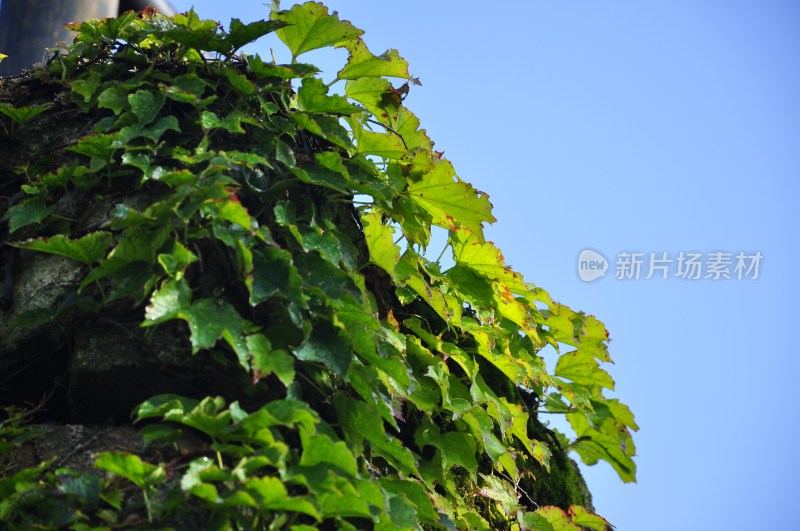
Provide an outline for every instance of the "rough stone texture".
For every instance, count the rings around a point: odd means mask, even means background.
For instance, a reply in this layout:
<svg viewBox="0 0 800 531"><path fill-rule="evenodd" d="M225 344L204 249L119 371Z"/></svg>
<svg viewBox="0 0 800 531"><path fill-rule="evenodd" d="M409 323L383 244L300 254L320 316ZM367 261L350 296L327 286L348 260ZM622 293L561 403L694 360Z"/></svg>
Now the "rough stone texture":
<svg viewBox="0 0 800 531"><path fill-rule="evenodd" d="M76 332L70 371L71 375L68 393L72 413L76 418L107 419L123 420L135 405L156 394L168 392L189 396L230 395L231 390L239 387L240 370L234 366L224 367L204 353L192 356L186 337L183 323L169 323L158 328L148 338L137 325L124 325L109 319L96 321Z"/></svg>

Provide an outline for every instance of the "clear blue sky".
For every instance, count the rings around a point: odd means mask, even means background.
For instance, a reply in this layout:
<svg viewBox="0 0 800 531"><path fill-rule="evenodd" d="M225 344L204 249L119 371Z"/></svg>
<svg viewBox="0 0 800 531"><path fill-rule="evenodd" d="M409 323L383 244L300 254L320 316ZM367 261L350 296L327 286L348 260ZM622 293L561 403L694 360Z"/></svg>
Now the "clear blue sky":
<svg viewBox="0 0 800 531"><path fill-rule="evenodd" d="M490 195L499 221L487 230L513 267L562 302L600 317L611 331L617 396L631 406L642 429L635 437L638 448L638 484L623 485L609 466L583 467L599 511L622 531L800 529L794 514L800 466L796 380L800 374L800 349L795 341L799 290L800 242L800 3L793 0L530 1L498 2L331 0L326 3L366 32L365 40L374 52L396 47L422 82L405 100L464 179ZM620 251L668 253L725 251L763 254L758 280L616 280L613 272ZM227 23L232 16L248 22L269 15L260 0L173 1L180 11L194 5L201 16ZM586 284L577 275L577 254L588 246L604 254L611 267L605 278ZM345 58L311 54L302 59L325 66L330 80ZM248 50L268 57L272 45L279 60L289 60L279 42L267 41Z"/></svg>
<svg viewBox="0 0 800 531"><path fill-rule="evenodd" d="M790 0L742 0L455 2L327 1L340 15L366 31L365 40L374 52L396 47L422 81L405 100L464 179L490 195L499 221L487 230L515 269L565 303L601 317L611 331L617 396L632 407L641 428L635 439L638 447L638 484L622 484L607 464L584 468L598 510L622 531L800 529L791 511L796 504L799 471L797 379L800 374L800 349L795 339L800 237L800 3ZM620 252L719 252L763 253L758 280L615 280L615 256ZM232 16L249 21L268 15L261 1L178 1L174 3L181 10L194 4L200 15L227 23ZM612 265L605 278L587 284L577 277L577 255L586 246L602 252ZM303 59L326 66L329 80L345 58L328 59L310 54ZM288 60L279 43L269 42L250 48L267 56L273 45L279 60Z"/></svg>

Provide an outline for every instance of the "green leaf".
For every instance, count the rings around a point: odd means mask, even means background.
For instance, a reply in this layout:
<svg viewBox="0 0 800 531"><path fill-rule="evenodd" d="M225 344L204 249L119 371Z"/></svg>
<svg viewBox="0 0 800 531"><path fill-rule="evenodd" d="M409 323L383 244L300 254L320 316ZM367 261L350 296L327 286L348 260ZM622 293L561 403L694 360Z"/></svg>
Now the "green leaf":
<svg viewBox="0 0 800 531"><path fill-rule="evenodd" d="M178 316L188 322L191 333L191 341L193 353L205 348L211 348L227 331L234 339L239 337L252 326L249 322L242 318L240 314L228 303L218 299L200 299L192 304L190 308L181 311Z"/></svg>
<svg viewBox="0 0 800 531"><path fill-rule="evenodd" d="M97 171L107 165L121 145L119 143L119 135L115 133L110 134L94 134L85 136L79 139L77 144L69 148L70 150L87 156L91 158L90 167L91 171Z"/></svg>
<svg viewBox="0 0 800 531"><path fill-rule="evenodd" d="M24 242L8 242L12 246L58 255L63 256L90 265L101 259L105 254L112 241L112 234L102 231L98 231L86 235L76 240L71 239L61 234L45 239L28 240Z"/></svg>
<svg viewBox="0 0 800 531"><path fill-rule="evenodd" d="M0 102L0 112L10 118L16 123L20 125L23 125L37 116L47 111L52 108L52 104L37 105L16 107L12 104Z"/></svg>
<svg viewBox="0 0 800 531"><path fill-rule="evenodd" d="M382 487L385 491L403 496L414 505L416 511L416 515L422 523L433 525L439 522L439 516L425 487L423 484L412 480L402 480L384 477L379 480Z"/></svg>
<svg viewBox="0 0 800 531"><path fill-rule="evenodd" d="M337 75L338 80L353 80L366 77L396 77L413 80L416 84L420 84L408 73L408 63L400 57L397 50L390 49L380 56L373 55L369 50L363 40L359 38L342 44L349 52L348 62Z"/></svg>
<svg viewBox="0 0 800 531"><path fill-rule="evenodd" d="M346 444L342 441L334 441L326 435L313 435L303 438L303 452L299 464L303 466L311 467L320 463L329 463L354 479L358 472L358 466L355 458Z"/></svg>
<svg viewBox="0 0 800 531"><path fill-rule="evenodd" d="M191 302L191 289L187 282L183 279L170 278L162 283L161 287L151 295L150 303L145 309L145 320L141 326L150 326L158 324L177 317L180 312L187 309Z"/></svg>
<svg viewBox="0 0 800 531"><path fill-rule="evenodd" d="M153 486L166 480L166 472L163 466L156 466L142 461L138 456L121 452L103 452L98 457L95 463L97 467L123 477L127 479L143 489Z"/></svg>
<svg viewBox="0 0 800 531"><path fill-rule="evenodd" d="M612 418L606 418L598 425L592 425L586 415L581 411L567 414L567 419L578 437L572 447L581 457L582 461L588 465L592 465L602 459L609 463L624 482L635 482L636 465L632 458L636 452L632 438L626 426Z"/></svg>
<svg viewBox="0 0 800 531"><path fill-rule="evenodd" d="M255 83L247 78L245 75L240 74L229 68L224 68L223 71L226 78L235 91L241 95L248 96L255 94L257 89Z"/></svg>
<svg viewBox="0 0 800 531"><path fill-rule="evenodd" d="M299 127L330 142L335 145L342 148L350 154L354 153L355 149L347 131L340 123L338 118L319 114L310 115L303 113L294 112L289 114L290 119Z"/></svg>
<svg viewBox="0 0 800 531"><path fill-rule="evenodd" d="M89 102L92 98L92 97L99 87L100 83L100 74L96 71L90 71L89 74L81 78L75 79L69 84L71 91L82 96L84 102Z"/></svg>
<svg viewBox="0 0 800 531"><path fill-rule="evenodd" d="M176 240L170 253L163 253L158 255L157 260L167 274L168 275L179 280L183 277L183 273L188 266L198 260L197 256L193 253L180 242Z"/></svg>
<svg viewBox="0 0 800 531"><path fill-rule="evenodd" d="M54 205L47 205L44 199L36 196L10 208L8 212L9 220L9 234L13 233L20 228L32 224L39 223L56 210Z"/></svg>
<svg viewBox="0 0 800 531"><path fill-rule="evenodd" d="M155 92L144 90L139 90L132 94L128 95L128 101L134 114L137 118L140 125L144 126L152 122L161 110L165 100L164 94L160 92Z"/></svg>
<svg viewBox="0 0 800 531"><path fill-rule="evenodd" d="M446 469L453 465L463 466L473 478L477 472L478 464L476 459L477 443L474 437L467 433L453 431L440 433L438 427L426 422L418 428L414 436L418 447L432 446L438 449L441 453L444 468Z"/></svg>
<svg viewBox="0 0 800 531"><path fill-rule="evenodd" d="M357 147L357 152L362 154L375 155L390 160L400 160L408 157L408 149L402 137L395 132L377 133L366 129L355 120L349 119Z"/></svg>
<svg viewBox="0 0 800 531"><path fill-rule="evenodd" d="M265 63L258 54L245 56L246 61L256 77L260 79L271 78L291 79L309 76L319 72L319 68L313 65L294 63L290 65L277 65L273 63Z"/></svg>
<svg viewBox="0 0 800 531"><path fill-rule="evenodd" d="M415 454L402 445L402 443L385 432L381 416L374 405L339 395L334 398L334 404L342 423L342 428L355 445L360 446L363 438L370 442L373 454L383 456L399 473L409 475L413 474L419 476Z"/></svg>
<svg viewBox="0 0 800 531"><path fill-rule="evenodd" d="M285 43L292 53L292 60L308 51L341 43L345 41L352 40L363 34L363 31L356 28L347 21L340 21L336 12L329 14L326 6L317 2L308 2L295 5L288 11L273 11L270 18L288 24L276 32L281 41Z"/></svg>
<svg viewBox="0 0 800 531"><path fill-rule="evenodd" d="M288 492L282 481L276 478L268 477L253 478L246 481L244 485L248 493L252 495L257 507L266 511L282 511L299 512L313 517L319 519L320 515L315 506L309 501L299 497L289 497Z"/></svg>
<svg viewBox="0 0 800 531"><path fill-rule="evenodd" d="M614 388L614 382L610 375L604 370L599 367L599 364L591 353L582 350L578 350L561 355L558 359L554 373L558 376L569 379L578 384L589 386L595 385L613 390Z"/></svg>
<svg viewBox="0 0 800 531"><path fill-rule="evenodd" d="M234 111L225 118L222 119L214 113L210 111L203 111L201 115L201 125L204 130L210 130L218 128L222 128L231 133L245 133L245 130L242 128L241 123L246 116L239 111Z"/></svg>
<svg viewBox="0 0 800 531"><path fill-rule="evenodd" d="M293 382L295 377L294 358L284 350L273 350L267 337L262 334L254 334L246 337L247 348L250 353L254 382L274 372L287 388Z"/></svg>
<svg viewBox="0 0 800 531"><path fill-rule="evenodd" d="M128 91L121 87L109 87L101 92L98 97L98 107L112 110L115 115L119 115L130 106L129 99L129 95Z"/></svg>
<svg viewBox="0 0 800 531"><path fill-rule="evenodd" d="M157 418L180 416L196 407L199 401L174 394L162 394L154 396L137 406L133 412L136 422L150 418Z"/></svg>
<svg viewBox="0 0 800 531"><path fill-rule="evenodd" d="M436 163L432 170L425 174L419 181L410 183L407 191L412 200L430 213L435 224L455 231L462 225L470 230L483 241L482 223L487 222L491 223L497 220L491 213L492 206L486 194L477 191L470 185L462 181L457 177L451 164L444 159Z"/></svg>
<svg viewBox="0 0 800 531"><path fill-rule="evenodd" d="M344 335L327 322L323 321L315 324L310 335L301 346L295 349L294 353L297 358L304 361L313 361L322 363L337 374L342 375L346 373L352 359L352 346Z"/></svg>
<svg viewBox="0 0 800 531"><path fill-rule="evenodd" d="M298 108L306 112L317 113L326 113L348 115L355 113L362 112L362 109L351 104L344 97L337 95L328 95L328 88L321 79L314 77L308 77L303 79L300 87L297 92L297 100Z"/></svg>
<svg viewBox="0 0 800 531"><path fill-rule="evenodd" d="M60 482L58 489L61 493L75 497L79 500L81 504L88 504L93 503L99 498L100 492L100 481L99 477L93 474L82 474L66 469L60 469L56 472L59 476Z"/></svg>
<svg viewBox="0 0 800 531"><path fill-rule="evenodd" d="M241 22L238 18L233 18L230 22L228 33L225 39L228 44L232 47L232 52L236 52L239 48L256 40L263 36L275 31L285 26L287 23L280 21L269 21L261 20L245 24Z"/></svg>
<svg viewBox="0 0 800 531"><path fill-rule="evenodd" d="M302 298L301 291L302 280L293 264L291 253L284 250L271 247L262 250L253 252L253 273L247 280L247 284L250 291L250 304L256 305L277 294L281 294L289 300L295 302L300 302Z"/></svg>

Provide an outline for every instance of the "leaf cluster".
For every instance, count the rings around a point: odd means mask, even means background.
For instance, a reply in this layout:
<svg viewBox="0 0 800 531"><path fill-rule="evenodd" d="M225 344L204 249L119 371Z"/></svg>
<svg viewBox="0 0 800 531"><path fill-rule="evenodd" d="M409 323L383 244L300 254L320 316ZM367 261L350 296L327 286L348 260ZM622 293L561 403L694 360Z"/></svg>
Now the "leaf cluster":
<svg viewBox="0 0 800 531"><path fill-rule="evenodd" d="M135 304L145 328L183 320L193 354L213 352L236 362L255 384L280 390L276 399L250 409L218 397L155 396L134 411L146 440L173 440L180 429L201 433L209 442L209 453L188 461L180 472L127 453L104 453L96 466L137 486L151 521L165 521L176 506L157 489L173 480L173 492L205 508L213 528L309 528L329 522L347 530L370 525L388 529L452 528L605 529L606 521L580 507L541 506L525 492L531 481L546 481L554 445L575 451L587 464L607 460L625 482L635 480L634 417L625 405L604 395L615 383L601 365L609 362L607 329L595 318L559 304L506 265L499 249L484 238L483 225L494 221L488 196L460 179L402 100L416 80L395 49L375 56L361 38L363 32L318 3L308 2L247 25L234 18L227 30L190 12L167 17L150 12L73 24L77 38L66 54L58 55L37 73L43 81L68 88L71 103L91 118L91 131L70 146L71 162L30 177L7 215L12 246L74 259L87 268L74 302L84 312L98 312L124 301ZM40 468L0 480L0 520L22 526L31 519L30 502L41 489L66 489L59 519L79 528L116 523L117 487L98 477ZM315 67L297 61L304 53L325 47L345 48L348 61L330 82L322 81ZM243 45L272 32L289 48L293 62L282 64L238 52ZM565 414L578 437L536 440L531 433L539 412ZM446 228L454 266L446 270L424 256L434 226ZM89 196L110 206L106 219L90 227L79 218ZM0 111L18 128L49 109L3 107ZM557 353L555 367L548 368L541 352L548 347Z"/></svg>

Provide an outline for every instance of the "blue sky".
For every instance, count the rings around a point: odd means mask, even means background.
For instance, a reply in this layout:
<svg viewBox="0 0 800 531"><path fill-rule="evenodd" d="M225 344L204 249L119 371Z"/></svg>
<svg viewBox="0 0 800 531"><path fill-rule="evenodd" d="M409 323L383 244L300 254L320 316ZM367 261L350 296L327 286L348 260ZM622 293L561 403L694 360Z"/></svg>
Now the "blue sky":
<svg viewBox="0 0 800 531"><path fill-rule="evenodd" d="M562 302L600 317L611 331L616 396L631 406L642 429L637 435L639 483L623 485L607 464L583 468L599 511L622 531L650 530L789 529L800 525L789 512L796 502L796 482L800 472L795 381L800 372L799 349L793 339L798 288L800 175L800 4L792 1L699 0L586 2L387 2L365 1L327 1L327 5L365 31L366 42L374 52L396 47L422 82L405 100L463 178L490 195L498 221L486 231L514 268ZM679 252L762 252L758 280L615 280L615 257L621 251L666 253L674 259ZM179 1L173 2L181 11L193 4L201 15L227 24L231 16L250 21L268 15L261 1ZM605 277L588 284L577 276L577 256L587 246L606 256L611 266ZM302 59L325 67L330 80L345 58L310 54ZM274 40L249 49L267 56L272 45L280 62L289 58Z"/></svg>

